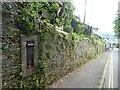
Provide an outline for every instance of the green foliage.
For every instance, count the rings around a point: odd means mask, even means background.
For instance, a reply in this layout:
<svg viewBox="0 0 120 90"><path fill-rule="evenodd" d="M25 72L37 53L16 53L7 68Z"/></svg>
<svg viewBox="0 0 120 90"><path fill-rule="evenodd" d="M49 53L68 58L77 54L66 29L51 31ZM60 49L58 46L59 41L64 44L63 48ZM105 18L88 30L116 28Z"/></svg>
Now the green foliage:
<svg viewBox="0 0 120 90"><path fill-rule="evenodd" d="M29 35L34 33L38 31L39 31L39 23L43 24L40 26L40 29L49 29L46 27L51 27L50 23L50 19L46 19L42 20L41 21L40 23L41 14L38 12L43 11L43 12L45 11L49 13L52 17L54 19L56 16L57 12L59 8L59 7L58 3L46 2L39 2L41 3L35 2L28 2L27 1L26 6L23 7L19 6L20 11L21 11L20 15L18 15L16 26L20 29L23 34Z"/></svg>
<svg viewBox="0 0 120 90"><path fill-rule="evenodd" d="M37 24L41 23L40 29L47 29L52 28L52 25L50 24L58 25L56 26L69 25L70 27L71 19L73 15L74 8L72 4L67 2L62 5L60 3L54 2L28 2L23 6L25 7L19 6L19 8L21 13L18 15L16 25L21 31L21 33L28 35L34 34L35 33L39 31L39 25ZM44 12L44 11L48 13L44 15L47 15L48 17L49 18L39 19L43 17L41 15L42 11ZM41 12L40 14L40 10Z"/></svg>
<svg viewBox="0 0 120 90"><path fill-rule="evenodd" d="M76 40L78 39L79 35L75 33L72 33L73 39Z"/></svg>
<svg viewBox="0 0 120 90"><path fill-rule="evenodd" d="M75 27L75 32L78 34L82 34L82 33L84 29L84 25L78 24L76 28Z"/></svg>
<svg viewBox="0 0 120 90"><path fill-rule="evenodd" d="M82 39L86 37L84 34L80 34L80 35L76 33L72 33L72 35L74 39L74 40L78 40L79 39L77 38Z"/></svg>
<svg viewBox="0 0 120 90"><path fill-rule="evenodd" d="M80 24L78 24L75 31L77 34L80 34L81 32L80 28L81 30L81 28Z"/></svg>
<svg viewBox="0 0 120 90"><path fill-rule="evenodd" d="M63 30L69 33L71 33L73 30L71 26L69 25L65 25L67 26L64 26Z"/></svg>
<svg viewBox="0 0 120 90"><path fill-rule="evenodd" d="M49 12L52 16L55 21L54 25L55 24L59 26L64 25L64 30L68 32L72 32L72 29L70 25L73 14L74 8L71 3L65 3L65 11L60 16L62 17L57 17L57 13L60 7L61 6L57 3L53 3L45 2L41 3L33 2L29 2L23 7L19 7L21 11L21 13L18 17L17 22L18 28L20 29L21 33L28 35L33 35L31 34L37 33L38 37L38 57L39 55L38 62L38 67L36 72L27 77L23 77L22 66L22 64L19 65L19 69L21 69L17 72L16 76L20 80L15 81L10 85L5 82L3 86L6 87L7 87L8 84L8 87L15 88L39 88L42 90L43 90L44 87L47 86L48 82L47 78L45 74L46 63L49 58L49 61L52 60L51 53L50 53L54 48L58 47L58 50L63 53L64 57L68 57L73 58L69 53L72 53L73 55L75 45L76 44L64 35L59 34L61 35L56 34L56 32L51 30L52 26L51 25L51 19L43 19L42 21L44 24L44 28L43 30L39 30L38 25L36 24L39 20L38 21L39 15L38 13L40 9L41 10ZM85 38L85 35L81 34L80 34L82 29L82 25L78 24L76 28L77 32L78 33L72 33L72 35L74 38L74 40L77 40L79 38ZM52 44L48 44L54 39L58 40L53 43L53 46ZM56 42L60 43L54 47L54 43L58 43ZM44 51L46 55L42 55ZM51 74L51 77L55 78L54 74L53 77ZM66 58L65 61L67 61ZM64 62L63 66L65 64ZM46 52L47 50L47 54ZM65 54L64 52L65 50ZM70 60L69 58L68 60ZM65 43L62 43L63 42ZM19 59L18 60L19 62Z"/></svg>
<svg viewBox="0 0 120 90"><path fill-rule="evenodd" d="M113 43L114 47L119 48L120 48L120 44L118 43Z"/></svg>
<svg viewBox="0 0 120 90"><path fill-rule="evenodd" d="M120 38L120 15L118 14L119 15L115 18L114 25L114 32L115 32L117 37Z"/></svg>
<svg viewBox="0 0 120 90"><path fill-rule="evenodd" d="M40 3L36 3L30 2L28 3L27 3L25 7L23 7L19 6L19 7L21 11L21 13L18 17L17 21L17 25L16 26L20 29L23 34L25 34L29 35L35 32L35 30L36 32L38 28L36 24L34 23L37 22L38 22L38 18L39 16L38 12L40 8L39 9Z"/></svg>
<svg viewBox="0 0 120 90"><path fill-rule="evenodd" d="M18 76L15 77L19 77L19 80L15 81L13 79L13 83L10 84L12 85L7 85L7 83L3 83L5 84L3 86L7 88L11 88L9 87L14 88L12 87L17 88L39 88L41 90L47 86L47 81L45 75L45 70L44 72L45 65L43 61L43 59L42 61L39 57L38 68L37 72L35 72L35 73L30 75L26 77L23 77L23 72L22 71L18 72ZM20 67L21 69L21 66Z"/></svg>
<svg viewBox="0 0 120 90"><path fill-rule="evenodd" d="M79 35L80 38L84 38L87 37L83 34Z"/></svg>
<svg viewBox="0 0 120 90"><path fill-rule="evenodd" d="M72 3L66 3L65 8L65 12L63 18L64 18L63 22L64 20L64 25L70 25L73 17L74 15L74 11L75 9Z"/></svg>
<svg viewBox="0 0 120 90"><path fill-rule="evenodd" d="M53 16L54 18L54 16L58 11L60 7L61 6L57 3L53 2L46 2L44 3L46 7L45 8L47 11L53 14ZM53 12L54 12L55 13L53 13Z"/></svg>
<svg viewBox="0 0 120 90"><path fill-rule="evenodd" d="M71 23L72 29L73 27L73 32L77 33L78 34L82 34L84 30L86 27L86 25L80 23L80 21L79 17L73 16Z"/></svg>

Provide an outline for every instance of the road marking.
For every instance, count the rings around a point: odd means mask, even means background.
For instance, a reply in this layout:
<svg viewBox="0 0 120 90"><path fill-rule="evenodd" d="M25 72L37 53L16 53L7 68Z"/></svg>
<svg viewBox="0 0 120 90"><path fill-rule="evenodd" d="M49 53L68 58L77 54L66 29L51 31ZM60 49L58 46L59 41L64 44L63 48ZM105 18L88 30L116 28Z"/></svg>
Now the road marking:
<svg viewBox="0 0 120 90"><path fill-rule="evenodd" d="M112 69L111 67L112 73L111 71L112 76L112 80L111 85L112 83L111 88L113 88L113 50L111 53L111 60L112 64L111 62L112 66Z"/></svg>
<svg viewBox="0 0 120 90"><path fill-rule="evenodd" d="M110 88L111 78L111 60L110 58L110 63L109 74L109 79L108 88Z"/></svg>
<svg viewBox="0 0 120 90"><path fill-rule="evenodd" d="M113 51L111 51L110 66L109 73L109 79L108 88L113 88Z"/></svg>

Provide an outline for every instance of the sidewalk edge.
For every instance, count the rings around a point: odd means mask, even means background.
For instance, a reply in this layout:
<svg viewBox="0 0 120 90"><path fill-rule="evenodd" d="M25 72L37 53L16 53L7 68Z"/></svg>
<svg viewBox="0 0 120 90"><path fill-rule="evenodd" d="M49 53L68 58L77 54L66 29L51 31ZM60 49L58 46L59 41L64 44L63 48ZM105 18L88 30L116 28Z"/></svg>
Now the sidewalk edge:
<svg viewBox="0 0 120 90"><path fill-rule="evenodd" d="M107 60L104 66L101 78L99 84L98 88L100 89L104 87L103 86L105 78L108 65L110 60L110 55L109 57L108 55Z"/></svg>

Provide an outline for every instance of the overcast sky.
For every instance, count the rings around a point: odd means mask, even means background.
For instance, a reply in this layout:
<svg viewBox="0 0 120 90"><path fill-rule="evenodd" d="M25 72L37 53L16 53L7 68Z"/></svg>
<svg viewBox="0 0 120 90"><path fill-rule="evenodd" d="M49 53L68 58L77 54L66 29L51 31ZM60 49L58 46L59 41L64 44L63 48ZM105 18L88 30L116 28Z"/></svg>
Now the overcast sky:
<svg viewBox="0 0 120 90"><path fill-rule="evenodd" d="M116 16L118 8L118 1L120 1L120 0L87 0L86 9L86 19L85 23L94 26L92 27L97 27L99 28L99 32L102 32L113 33L114 29L113 31L113 22ZM85 6L84 2L86 1L84 0L73 0L73 3L76 9L75 10L75 14L78 16L79 15L82 22L83 22L84 12Z"/></svg>

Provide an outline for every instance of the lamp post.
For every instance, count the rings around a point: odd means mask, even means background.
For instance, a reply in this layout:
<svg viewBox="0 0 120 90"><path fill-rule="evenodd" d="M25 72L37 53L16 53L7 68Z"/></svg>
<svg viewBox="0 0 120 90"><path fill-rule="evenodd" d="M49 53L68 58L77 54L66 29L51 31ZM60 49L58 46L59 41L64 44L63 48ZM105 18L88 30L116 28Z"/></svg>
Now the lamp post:
<svg viewBox="0 0 120 90"><path fill-rule="evenodd" d="M86 14L86 6L87 0L83 0L85 1L85 6L84 17L83 24L85 24Z"/></svg>

